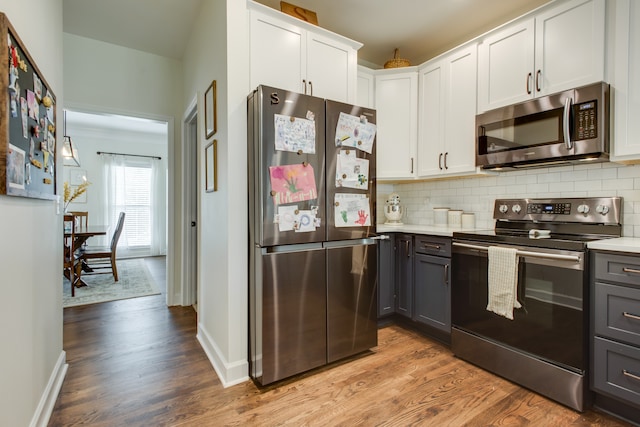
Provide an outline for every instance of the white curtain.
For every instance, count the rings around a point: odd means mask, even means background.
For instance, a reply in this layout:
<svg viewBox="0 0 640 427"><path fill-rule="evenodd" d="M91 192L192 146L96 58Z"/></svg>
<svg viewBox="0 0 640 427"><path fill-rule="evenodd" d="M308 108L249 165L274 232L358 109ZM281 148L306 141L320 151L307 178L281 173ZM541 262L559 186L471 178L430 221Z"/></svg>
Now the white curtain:
<svg viewBox="0 0 640 427"><path fill-rule="evenodd" d="M162 255L166 254L166 189L165 170L162 163L159 159L121 155L102 154L104 179L105 211L106 222L110 227L108 238L113 234L120 212L125 211L125 224L123 232L118 243L118 256L147 256ZM110 240L104 243L109 244Z"/></svg>

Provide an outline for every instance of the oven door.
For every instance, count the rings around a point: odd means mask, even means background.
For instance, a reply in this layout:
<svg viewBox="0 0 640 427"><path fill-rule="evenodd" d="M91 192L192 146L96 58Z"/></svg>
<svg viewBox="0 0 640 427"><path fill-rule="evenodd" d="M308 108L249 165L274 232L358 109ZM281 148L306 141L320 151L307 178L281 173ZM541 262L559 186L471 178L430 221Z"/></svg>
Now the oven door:
<svg viewBox="0 0 640 427"><path fill-rule="evenodd" d="M528 247L515 247L518 251L518 271L517 298L523 307L514 310L514 321L486 310L488 298L488 243L461 240L453 242L452 253L452 323L453 327L495 343L577 372L584 372L586 363L586 344L587 314L585 297L588 284L585 272L585 253Z"/></svg>

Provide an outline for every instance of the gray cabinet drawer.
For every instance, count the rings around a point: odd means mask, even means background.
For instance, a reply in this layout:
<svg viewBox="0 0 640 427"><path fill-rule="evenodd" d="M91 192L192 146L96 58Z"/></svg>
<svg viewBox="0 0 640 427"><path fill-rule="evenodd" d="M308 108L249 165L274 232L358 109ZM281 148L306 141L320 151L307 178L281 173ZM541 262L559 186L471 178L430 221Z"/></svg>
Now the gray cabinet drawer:
<svg viewBox="0 0 640 427"><path fill-rule="evenodd" d="M596 337L595 336L594 341L594 361L595 365L594 374L594 389L624 400L637 406L640 406L640 349L638 348Z"/></svg>
<svg viewBox="0 0 640 427"><path fill-rule="evenodd" d="M640 346L640 288L633 288L596 282L594 299L595 303L595 320L594 325L596 335L599 335L623 341L631 344Z"/></svg>
<svg viewBox="0 0 640 427"><path fill-rule="evenodd" d="M637 286L640 287L640 257L634 256L629 256L605 253L596 253L595 260L595 279Z"/></svg>
<svg viewBox="0 0 640 427"><path fill-rule="evenodd" d="M415 241L414 252L416 253L439 256L446 257L451 257L451 239L447 237L415 235Z"/></svg>

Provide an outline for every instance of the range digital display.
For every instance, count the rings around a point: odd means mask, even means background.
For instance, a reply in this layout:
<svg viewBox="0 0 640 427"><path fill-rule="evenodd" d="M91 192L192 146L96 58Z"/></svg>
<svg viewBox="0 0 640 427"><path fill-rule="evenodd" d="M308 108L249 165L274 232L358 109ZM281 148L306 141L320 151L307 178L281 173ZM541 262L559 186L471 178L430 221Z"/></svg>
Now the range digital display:
<svg viewBox="0 0 640 427"><path fill-rule="evenodd" d="M571 203L532 203L527 205L527 213L532 214L554 214L569 215L571 210Z"/></svg>

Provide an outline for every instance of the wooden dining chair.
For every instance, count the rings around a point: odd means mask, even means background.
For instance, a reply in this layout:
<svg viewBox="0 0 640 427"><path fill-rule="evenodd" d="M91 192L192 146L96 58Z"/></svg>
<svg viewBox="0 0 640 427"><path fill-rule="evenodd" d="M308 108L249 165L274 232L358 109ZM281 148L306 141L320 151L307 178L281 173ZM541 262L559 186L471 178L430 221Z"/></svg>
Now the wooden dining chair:
<svg viewBox="0 0 640 427"><path fill-rule="evenodd" d="M63 228L64 232L63 243L63 273L69 280L71 288L71 296L74 297L76 284L80 282L80 280L82 269L81 259L74 249L75 233L75 217L70 214L65 214L63 220Z"/></svg>
<svg viewBox="0 0 640 427"><path fill-rule="evenodd" d="M90 247L80 249L81 259L87 264L91 271L91 272L84 274L101 274L112 273L115 281L118 282L118 275L116 261L116 254L117 244L123 229L125 216L125 212L120 212L117 224L109 247L97 248Z"/></svg>
<svg viewBox="0 0 640 427"><path fill-rule="evenodd" d="M77 225L86 229L88 225L88 212L86 211L75 211L71 212L68 212L72 215L78 220L78 224Z"/></svg>

